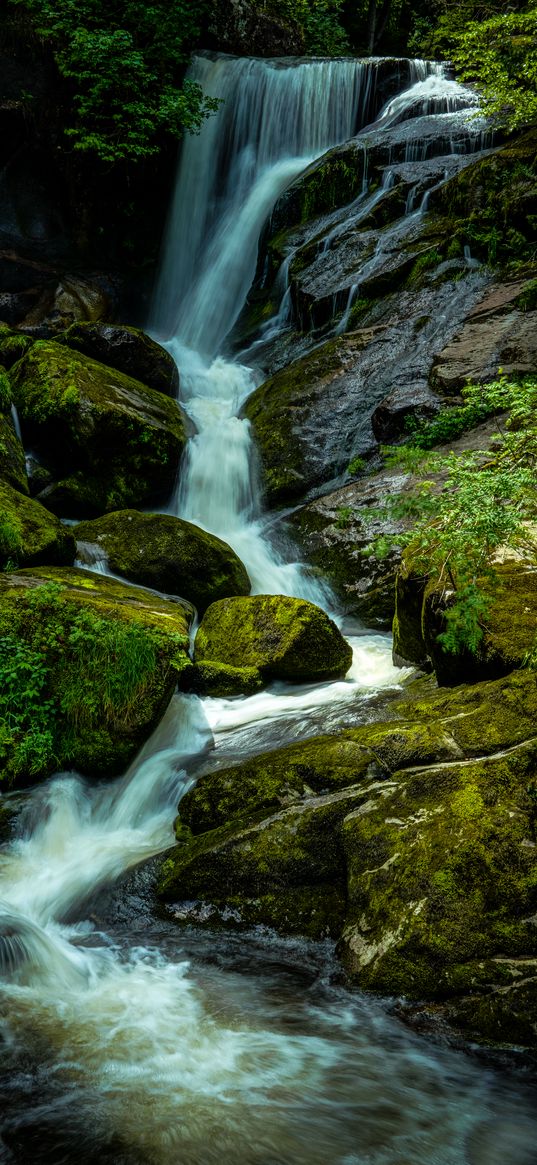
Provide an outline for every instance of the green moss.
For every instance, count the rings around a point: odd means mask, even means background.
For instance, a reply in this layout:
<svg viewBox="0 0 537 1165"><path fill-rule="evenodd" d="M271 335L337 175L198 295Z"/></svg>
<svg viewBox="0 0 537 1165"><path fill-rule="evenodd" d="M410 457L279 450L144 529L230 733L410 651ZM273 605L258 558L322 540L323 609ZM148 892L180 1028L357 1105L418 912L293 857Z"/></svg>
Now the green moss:
<svg viewBox="0 0 537 1165"><path fill-rule="evenodd" d="M254 596L246 598L225 599L211 605L204 617L195 640L195 663L212 661L235 667L256 667L264 678L280 678L295 681L306 679L325 679L345 674L352 662L352 651L335 625L321 609L308 602L284 596Z"/></svg>
<svg viewBox="0 0 537 1165"><path fill-rule="evenodd" d="M0 482L0 569L4 569L8 566L26 566L46 564L70 565L74 560L76 546L72 531L63 526L56 518L37 502L23 495L6 483Z"/></svg>
<svg viewBox="0 0 537 1165"><path fill-rule="evenodd" d="M39 568L0 577L0 629L3 675L0 687L0 749L4 779L21 784L46 776L57 767L74 767L92 775L116 773L126 766L159 719L184 668L188 667L188 612L178 604L167 603L143 592L79 570Z"/></svg>
<svg viewBox="0 0 537 1165"><path fill-rule="evenodd" d="M26 354L34 342L31 337L16 332L12 332L7 328L0 327L0 362L6 369L10 369L14 364Z"/></svg>
<svg viewBox="0 0 537 1165"><path fill-rule="evenodd" d="M134 379L56 343L38 340L11 371L12 391L28 441L52 470L56 480L85 478L88 493L94 488L98 499L95 509L117 509L128 504L144 503L162 495L172 487L186 436L182 414L174 401ZM73 517L73 511L60 511L57 499L55 510Z"/></svg>
<svg viewBox="0 0 537 1165"><path fill-rule="evenodd" d="M140 585L151 587L170 594L179 594L194 604L201 615L211 602L226 596L250 594L250 582L245 568L233 551L225 542L188 522L168 515L142 514L132 509L111 513L97 520L83 523L77 527L77 539L82 542L95 543L105 551L111 570Z"/></svg>
<svg viewBox="0 0 537 1165"><path fill-rule="evenodd" d="M211 662L204 662L196 664L193 681L194 690L205 696L220 697L229 697L237 695L252 695L264 688L265 682L258 669L254 667L237 667Z"/></svg>
<svg viewBox="0 0 537 1165"><path fill-rule="evenodd" d="M28 494L28 484L26 472L24 449L16 434L11 417L0 412L0 479L8 483L16 489L23 493Z"/></svg>

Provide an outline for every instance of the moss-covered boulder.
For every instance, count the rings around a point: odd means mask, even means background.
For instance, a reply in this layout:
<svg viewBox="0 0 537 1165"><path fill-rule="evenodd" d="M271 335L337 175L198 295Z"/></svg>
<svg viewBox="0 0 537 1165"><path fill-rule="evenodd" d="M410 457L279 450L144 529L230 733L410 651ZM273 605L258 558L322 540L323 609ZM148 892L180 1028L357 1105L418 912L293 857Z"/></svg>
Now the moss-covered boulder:
<svg viewBox="0 0 537 1165"><path fill-rule="evenodd" d="M14 363L23 357L32 345L34 341L31 337L17 331L13 331L5 325L0 325L0 363L5 369L10 369Z"/></svg>
<svg viewBox="0 0 537 1165"><path fill-rule="evenodd" d="M184 597L202 614L210 603L228 596L250 594L250 581L245 568L233 550L222 540L181 519L169 515L140 513L134 510L122 510L78 525L76 532L78 542L96 544L105 552L111 570L137 584Z"/></svg>
<svg viewBox="0 0 537 1165"><path fill-rule="evenodd" d="M196 662L214 661L235 667L255 667L266 680L278 678L294 681L331 679L345 674L352 663L352 651L333 621L319 608L309 602L284 596L258 595L245 598L225 599L211 605L206 613L196 636L194 657Z"/></svg>
<svg viewBox="0 0 537 1165"><path fill-rule="evenodd" d="M74 561L76 545L72 531L63 525L59 520L36 501L31 499L4 482L0 481L0 569L4 569L10 562L18 566L49 565L69 565Z"/></svg>
<svg viewBox="0 0 537 1165"><path fill-rule="evenodd" d="M537 1027L537 932L534 924L537 888L537 683L534 673L522 669L498 680L452 689L438 689L432 676L413 680L391 707L394 719L290 745L226 769L208 771L179 804L178 844L163 863L158 891L179 921L263 923L283 932L340 937L339 949L350 978L360 987L446 1005L450 1020L481 1038L508 1039L510 1017L520 1043L534 1044ZM527 993L516 990L521 967L531 980Z"/></svg>
<svg viewBox="0 0 537 1165"><path fill-rule="evenodd" d="M74 768L92 777L121 773L161 718L178 681L185 686L191 665L187 653L192 609L185 604L157 598L149 592L76 568L43 567L0 575L0 636L3 642L0 669L6 668L0 687L0 772L7 785L32 783L58 769Z"/></svg>
<svg viewBox="0 0 537 1165"><path fill-rule="evenodd" d="M173 486L186 437L183 417L176 403L166 396L121 373L55 342L37 341L11 371L12 393L18 409L25 440L52 471L58 486L43 491L42 502L61 516L89 516L130 505L145 504L167 495Z"/></svg>
<svg viewBox="0 0 537 1165"><path fill-rule="evenodd" d="M356 981L366 988L418 998L442 998L512 981L513 975L501 961L537 955L537 934L533 920L536 902L537 857L535 803L532 792L537 761L537 740L518 745L503 756L410 770L406 775L395 774L389 798L372 797L367 807L349 814L342 828L347 857L349 908L341 945L345 965Z"/></svg>
<svg viewBox="0 0 537 1165"><path fill-rule="evenodd" d="M284 932L303 933L315 938L339 933L344 917L345 889L344 859L337 826L356 799L353 789L339 792L297 803L270 815L260 814L257 821L225 825L179 845L163 864L158 893L165 901L194 900L234 912L237 921L248 924L263 923Z"/></svg>
<svg viewBox="0 0 537 1165"><path fill-rule="evenodd" d="M178 395L179 379L176 365L170 353L140 329L134 327L100 322L96 323L75 323L62 335L58 337L58 341L109 367L113 368L156 390L172 396Z"/></svg>

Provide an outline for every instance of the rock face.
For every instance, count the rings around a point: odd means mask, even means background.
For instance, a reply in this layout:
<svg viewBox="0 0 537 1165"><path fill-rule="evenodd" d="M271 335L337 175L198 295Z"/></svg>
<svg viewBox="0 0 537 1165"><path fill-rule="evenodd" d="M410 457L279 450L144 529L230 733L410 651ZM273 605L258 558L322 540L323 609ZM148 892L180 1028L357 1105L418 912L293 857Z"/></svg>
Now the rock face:
<svg viewBox="0 0 537 1165"><path fill-rule="evenodd" d="M181 802L177 847L163 863L159 894L174 905L177 919L230 917L240 923L262 922L283 931L340 937L339 950L351 979L360 987L422 1000L449 1001L449 1016L479 1034L512 1040L509 1025L516 1013L520 1042L534 1045L537 993L537 935L533 921L537 856L535 798L537 684L531 671L518 671L505 678L452 691L435 689L432 679L414 681L393 709L400 719L314 739L262 755L233 768L209 772ZM522 1023L517 978L527 1001L530 978L529 1012Z"/></svg>
<svg viewBox="0 0 537 1165"><path fill-rule="evenodd" d="M229 596L250 594L250 582L243 564L227 544L190 523L169 515L142 514L134 510L125 510L112 513L93 521L81 523L76 530L78 542L98 545L104 552L111 570L137 584L184 597L202 614L212 602Z"/></svg>
<svg viewBox="0 0 537 1165"><path fill-rule="evenodd" d="M487 381L495 378L500 368L506 376L531 375L537 366L537 311L528 309L526 297L534 282L523 279L509 283L492 285L468 315L461 330L452 342L442 350L435 360L431 375L433 385L443 394L450 395L459 393L466 383Z"/></svg>
<svg viewBox="0 0 537 1165"><path fill-rule="evenodd" d="M381 535L395 535L404 528L403 522L377 515L389 497L401 494L410 480L409 475L387 470L366 477L311 502L297 510L289 518L294 537L303 550L306 560L315 564L327 575L346 609L359 617L369 627L391 630L395 607L395 579L402 551L396 546L381 560L368 551L373 539Z"/></svg>
<svg viewBox="0 0 537 1165"><path fill-rule="evenodd" d="M282 596L258 595L247 598L225 599L211 605L206 613L196 636L194 658L196 663L214 662L237 668L254 667L266 681L279 678L294 681L331 679L345 674L352 662L352 651L335 625L321 609L306 601Z"/></svg>
<svg viewBox="0 0 537 1165"><path fill-rule="evenodd" d="M83 323L74 325L58 337L58 341L109 367L113 368L157 391L173 396L177 395L179 384L178 371L172 356L163 348L140 329L124 325L104 323Z"/></svg>
<svg viewBox="0 0 537 1165"><path fill-rule="evenodd" d="M184 421L178 406L166 396L119 372L55 343L37 341L10 373L13 394L19 413L25 441L36 451L53 474L55 483L44 491L40 498L46 506L62 516L88 516L129 505L144 504L167 495L173 486L186 437Z"/></svg>
<svg viewBox="0 0 537 1165"><path fill-rule="evenodd" d="M45 565L69 565L74 561L76 545L72 531L64 526L57 518L38 503L19 492L6 483L0 482L0 570L11 564L23 567Z"/></svg>
<svg viewBox="0 0 537 1165"><path fill-rule="evenodd" d="M32 671L32 684L25 683L26 671L19 672L18 687L14 687L10 721L3 718L0 734L0 764L7 784L28 785L58 769L73 768L93 777L121 773L159 721L179 679L184 685L191 667L187 652L192 610L187 605L159 599L148 592L75 568L40 567L0 576L0 631L5 662L13 652Z"/></svg>

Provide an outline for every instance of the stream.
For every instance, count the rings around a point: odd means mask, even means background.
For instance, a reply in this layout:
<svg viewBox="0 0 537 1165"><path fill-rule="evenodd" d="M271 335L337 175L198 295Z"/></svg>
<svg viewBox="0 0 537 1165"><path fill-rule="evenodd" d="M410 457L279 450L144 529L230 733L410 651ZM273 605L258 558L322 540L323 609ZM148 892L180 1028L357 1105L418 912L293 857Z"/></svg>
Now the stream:
<svg viewBox="0 0 537 1165"><path fill-rule="evenodd" d="M61 773L27 795L15 838L0 851L0 1039L0 1160L10 1163L134 1165L326 1165L536 1165L537 1128L532 1082L521 1073L505 1074L484 1059L413 1033L391 1013L387 1002L346 991L332 944L280 938L262 929L238 931L230 910L227 929L206 930L155 912L152 892L155 858L172 844L176 805L201 773L317 732L373 720L405 675L392 666L390 638L368 633L340 613L329 588L301 562L281 527L264 514L249 423L240 416L241 406L263 377L256 365L234 359L228 340L255 274L260 234L276 200L312 160L373 122L382 130L416 111L457 125L472 98L433 64L406 61L401 93L385 102L376 87L381 61L251 61L201 54L192 64L192 76L207 93L224 99L219 113L184 145L150 330L175 357L181 377L181 402L195 428L168 511L226 539L246 565L254 592L300 596L321 605L338 621L353 647L353 666L345 679L327 684L291 686L279 683L250 698L209 699L176 694L156 732L124 776L112 783L90 783L75 773ZM281 279L282 302L270 328L287 325L286 283Z"/></svg>

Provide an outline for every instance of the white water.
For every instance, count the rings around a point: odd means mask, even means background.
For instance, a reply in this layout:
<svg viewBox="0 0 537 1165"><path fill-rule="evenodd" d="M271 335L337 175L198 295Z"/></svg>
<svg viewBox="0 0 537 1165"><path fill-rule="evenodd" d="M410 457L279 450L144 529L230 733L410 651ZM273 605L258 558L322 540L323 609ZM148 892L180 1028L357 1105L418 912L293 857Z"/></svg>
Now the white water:
<svg viewBox="0 0 537 1165"><path fill-rule="evenodd" d="M337 683L289 689L282 684L249 699L222 701L175 697L157 732L123 779L114 785L93 786L74 774L61 774L29 798L21 834L0 856L0 966L4 976L2 1029L6 1053L15 1059L28 1046L39 1068L32 1160L63 1161L97 1160L113 1133L132 1163L203 1165L213 1161L254 1165L403 1165L404 1161L442 1165L490 1165L499 1160L503 1126L495 1130L495 1081L454 1054L420 1044L374 1005L333 992L319 1002L296 989L288 1002L282 989L246 973L224 975L208 963L193 977L188 961L150 940L125 952L89 917L95 892L170 844L175 807L190 782L189 761L241 731L247 737L257 724L275 725L276 738L284 722L313 717L323 708L351 705L359 695L396 683L386 638L354 636L354 663L348 678ZM258 236L274 200L310 159L358 128L371 96L376 64L326 62L289 65L199 58L194 71L207 92L225 97L226 105L185 148L155 324L180 364L183 402L197 428L173 505L176 511L229 541L246 563L255 591L302 595L330 606L330 595L299 563L289 562L271 545L260 509L248 424L235 415L256 382L252 371L218 354L241 308L255 266ZM507 1096L503 1105L519 1139L518 1165L523 1165L536 1130L519 1099ZM62 1131L62 1151L40 1149L40 1121ZM414 78L425 81L428 67L416 64ZM296 956L308 962L307 947Z"/></svg>

